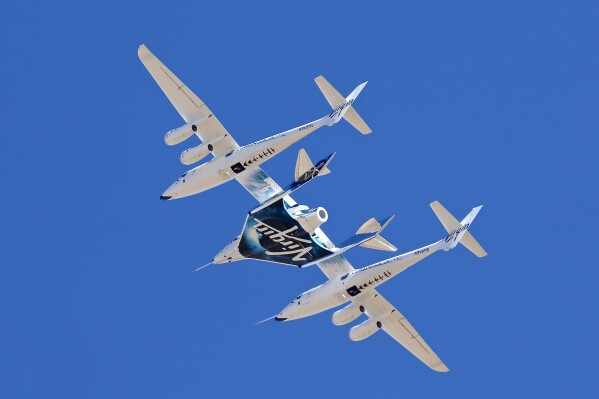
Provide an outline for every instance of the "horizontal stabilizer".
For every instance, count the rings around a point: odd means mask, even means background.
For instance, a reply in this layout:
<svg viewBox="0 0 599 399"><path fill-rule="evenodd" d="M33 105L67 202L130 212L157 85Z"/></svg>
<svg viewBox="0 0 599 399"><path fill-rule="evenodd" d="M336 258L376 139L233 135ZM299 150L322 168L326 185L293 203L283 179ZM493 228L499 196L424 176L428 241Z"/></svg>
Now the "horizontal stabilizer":
<svg viewBox="0 0 599 399"><path fill-rule="evenodd" d="M335 118L335 123L342 117L362 134L370 134L372 131L351 105L357 96L366 84L366 82L359 86L346 98L344 98L323 76L318 76L315 80L316 83L333 110L330 117Z"/></svg>
<svg viewBox="0 0 599 399"><path fill-rule="evenodd" d="M369 243L375 239L381 238L380 243L376 243L365 247L376 249L395 251L396 249L393 245L389 243L380 236L381 231L393 220L394 215L378 221L373 218L365 223L360 229L357 234L341 243L338 248L334 249L332 254L305 264L302 267L308 266L328 260L340 255L349 250L358 246L365 246L364 243ZM368 224L368 228L363 227Z"/></svg>
<svg viewBox="0 0 599 399"><path fill-rule="evenodd" d="M483 257L487 256L487 253L482 247L474 238L471 234L470 232L466 232L462 238L460 242L473 253L478 257Z"/></svg>
<svg viewBox="0 0 599 399"><path fill-rule="evenodd" d="M319 174L321 176L326 175L332 172L325 166L321 169L321 170Z"/></svg>
<svg viewBox="0 0 599 399"><path fill-rule="evenodd" d="M362 234L371 233L375 233L373 232L379 233L388 226L389 223L394 219L395 215L386 218L380 221L374 218L370 219L361 226L356 233L357 235Z"/></svg>
<svg viewBox="0 0 599 399"><path fill-rule="evenodd" d="M367 248L381 250L394 252L398 249L390 243L385 239L379 235L373 238L372 239L361 244L362 247L366 247Z"/></svg>
<svg viewBox="0 0 599 399"><path fill-rule="evenodd" d="M381 225L380 224L375 218L372 218L367 221L360 227L356 233L357 234L363 234L367 233L376 232L380 230L381 229Z"/></svg>
<svg viewBox="0 0 599 399"><path fill-rule="evenodd" d="M460 222L443 207L439 201L435 201L430 204L432 209L438 218L445 228L448 233L456 229L459 229L461 226Z"/></svg>
<svg viewBox="0 0 599 399"><path fill-rule="evenodd" d="M381 236L380 237L380 232L393 220L394 216L392 216L389 218L384 220L384 222L382 226L375 218L371 218L360 227L357 232L356 235L371 233L377 233L373 238L362 243L360 246L372 249L382 250L389 251L395 251L398 249Z"/></svg>
<svg viewBox="0 0 599 399"><path fill-rule="evenodd" d="M453 240L457 245L457 241L463 244L466 248L479 257L483 257L487 255L486 251L484 250L471 234L467 231L470 225L482 207L480 206L475 208L460 222L443 207L438 201L434 201L430 205L434 212L449 234L447 237L446 241ZM454 245L449 248L453 248Z"/></svg>

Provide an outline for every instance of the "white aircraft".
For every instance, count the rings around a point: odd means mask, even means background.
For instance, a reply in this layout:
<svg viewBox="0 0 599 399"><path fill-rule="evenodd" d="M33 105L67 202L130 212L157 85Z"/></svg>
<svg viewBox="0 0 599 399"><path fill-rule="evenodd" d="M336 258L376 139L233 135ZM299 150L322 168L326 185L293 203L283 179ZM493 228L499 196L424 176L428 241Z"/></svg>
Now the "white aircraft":
<svg viewBox="0 0 599 399"><path fill-rule="evenodd" d="M269 137L244 146L239 146L229 133L205 104L156 57L142 44L138 50L138 57L187 124L170 131L164 136L166 144L175 145L189 138L195 133L202 141L201 145L182 151L180 158L181 162L186 165L194 164L204 158L210 153L215 157L211 160L186 172L163 193L160 198L166 200L185 197L205 191L235 178L260 201L268 197L254 188L258 185L265 186L265 174L259 166L299 140L323 126L331 126L337 123L343 118L364 135L373 132L351 106L367 82L361 84L346 98L342 97L324 77L320 76L314 80L333 109L331 113L321 118L298 127Z"/></svg>
<svg viewBox="0 0 599 399"><path fill-rule="evenodd" d="M320 227L328 218L328 212L322 207L312 208L298 204L289 195L316 177L330 173L328 166L335 154L332 154L314 165L304 149L300 149L296 165L294 181L282 190L267 174L265 181L270 184L264 192L268 192L268 198L264 198L257 207L248 212L242 232L216 255L211 262L195 270L199 270L211 264L228 263L244 259L253 259L292 266L305 267L337 257L348 250L357 246L387 251L396 251L395 247L379 235L394 217L392 216L379 221L373 218L367 221L354 236L346 240L338 247L327 237ZM272 189L276 185L277 189Z"/></svg>
<svg viewBox="0 0 599 399"><path fill-rule="evenodd" d="M487 255L467 230L481 207L476 208L460 223L437 202L430 204L448 232L445 239L414 251L357 270L345 259L344 252L359 245L377 250L396 251L395 247L379 235L394 217L377 220L373 218L364 223L353 237L336 246L319 227L328 220L328 214L323 207L312 208L296 203L289 195L316 177L329 173L328 165L334 153L314 165L303 149L299 151L293 182L283 189L260 168L260 164L320 127L333 125L343 118L364 134L372 132L351 106L365 84L358 86L347 98L343 98L321 75L315 81L334 110L328 115L315 121L242 147L238 145L204 103L194 94L143 45L137 51L141 60L187 124L165 135L166 144L175 145L196 134L204 143L181 153L181 163L192 165L212 152L214 159L187 172L165 191L161 198L166 200L188 196L204 191L235 178L258 200L259 205L248 213L242 232L215 256L211 264L228 263L247 258L299 267L305 267L316 264L329 279L326 283L300 295L280 313L272 318L278 321L286 321L306 317L350 301L350 305L334 313L333 324L340 325L349 323L363 313L368 316L368 320L350 330L350 340L365 339L381 328L431 368L438 371L449 371L404 317L376 291L375 287L439 249L450 250L460 242L479 257Z"/></svg>
<svg viewBox="0 0 599 399"><path fill-rule="evenodd" d="M402 314L378 293L375 288L438 250L448 251L456 246L460 242L477 256L482 257L487 255L484 250L467 230L478 213L482 206L476 207L459 223L439 202L430 203L433 210L449 234L439 241L421 248L374 264L357 270L341 255L316 263L330 280L325 283L299 295L275 317L275 321L288 321L302 318L322 312L350 301L349 305L333 314L332 321L335 325L344 325L354 320L364 312L369 319L350 329L349 338L354 341L362 340L382 329L433 370L444 372L449 370Z"/></svg>

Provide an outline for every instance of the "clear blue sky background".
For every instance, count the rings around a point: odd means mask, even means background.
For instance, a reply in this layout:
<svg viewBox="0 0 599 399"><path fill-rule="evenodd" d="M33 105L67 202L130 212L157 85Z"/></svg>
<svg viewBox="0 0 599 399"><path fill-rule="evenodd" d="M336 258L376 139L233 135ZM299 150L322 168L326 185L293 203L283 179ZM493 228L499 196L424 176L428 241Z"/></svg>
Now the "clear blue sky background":
<svg viewBox="0 0 599 399"><path fill-rule="evenodd" d="M599 326L597 291L597 157L599 117L599 5L595 2L512 1L502 2L269 2L5 2L0 6L2 51L0 109L2 197L0 211L0 396L8 398L323 397L598 397L597 363ZM433 256L382 287L381 292L402 311L452 371L444 375L431 371L382 332L356 344L347 338L349 326L333 327L328 312L302 321L253 325L280 310L296 295L326 279L316 267L303 270L251 261L212 267L194 275L190 270L206 262L241 230L245 214L256 203L235 181L193 198L161 202L158 195L187 168L177 162L180 151L198 143L197 139L171 149L163 144L163 133L183 123L137 58L137 46L143 42L211 107L238 142L245 144L314 119L330 111L312 79L322 73L344 94L369 79L355 106L375 132L363 137L345 123L321 130L263 166L281 185L291 181L297 152L303 146L315 160L337 150L331 175L313 182L294 196L299 202L327 208L331 219L322 227L336 243L351 235L368 217L398 214L385 236L403 252L441 238L445 232L427 205L437 198L460 218L475 205L485 204L471 231L491 255L478 260L463 248ZM357 268L388 257L387 253L358 248L347 255Z"/></svg>

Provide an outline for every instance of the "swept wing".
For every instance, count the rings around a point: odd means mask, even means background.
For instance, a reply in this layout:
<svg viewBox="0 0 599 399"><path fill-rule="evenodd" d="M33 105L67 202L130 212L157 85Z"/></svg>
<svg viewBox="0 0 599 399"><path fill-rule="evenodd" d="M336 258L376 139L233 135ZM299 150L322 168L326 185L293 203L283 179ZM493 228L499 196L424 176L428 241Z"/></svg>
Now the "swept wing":
<svg viewBox="0 0 599 399"><path fill-rule="evenodd" d="M379 293L375 291L375 297L363 304L367 317L376 319L387 314L389 314L382 321L382 329L411 353L433 370L441 372L447 372L449 370L418 333L405 317L384 298Z"/></svg>
<svg viewBox="0 0 599 399"><path fill-rule="evenodd" d="M204 102L198 97L175 75L143 44L138 48L138 56L146 68L183 119L188 123L205 117L209 117L195 133L204 142L212 142L218 140L218 145L215 146L212 152L214 156L226 155L227 153L240 147Z"/></svg>
<svg viewBox="0 0 599 399"><path fill-rule="evenodd" d="M359 300L354 301L360 305L364 306L366 315L371 319L379 319L383 316L382 325L382 329L411 353L433 370L441 372L446 372L449 370L404 316L389 302L375 290L373 290L374 297L369 296L369 300L363 302ZM346 258L342 254L316 263L322 272L330 279L336 278L341 275L355 270Z"/></svg>

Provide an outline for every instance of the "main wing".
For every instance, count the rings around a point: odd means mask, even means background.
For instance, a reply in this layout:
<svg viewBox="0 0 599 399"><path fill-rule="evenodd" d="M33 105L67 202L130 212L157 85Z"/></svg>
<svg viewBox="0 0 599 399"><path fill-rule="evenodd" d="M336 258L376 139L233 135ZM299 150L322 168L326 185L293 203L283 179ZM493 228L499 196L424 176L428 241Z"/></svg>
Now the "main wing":
<svg viewBox="0 0 599 399"><path fill-rule="evenodd" d="M233 150L240 148L238 144L220 122L213 114L205 103L201 100L175 75L152 53L142 44L138 50L138 56L148 71L186 123L189 123L204 117L209 117L206 121L202 123L201 128L196 131L196 135L204 142L213 142L218 140L218 145L215 145L212 152L214 156L224 155Z"/></svg>
<svg viewBox="0 0 599 399"><path fill-rule="evenodd" d="M362 305L365 307L365 312L369 318L376 318L386 314L390 314L382 322L382 329L420 360L432 369L441 372L447 372L449 370L402 314L395 308L383 297L375 291L376 296Z"/></svg>
<svg viewBox="0 0 599 399"><path fill-rule="evenodd" d="M327 277L329 280L337 277L345 273L355 270L351 264L347 260L344 255L341 254L334 257L316 263L321 270ZM325 235L321 230L319 235Z"/></svg>
<svg viewBox="0 0 599 399"><path fill-rule="evenodd" d="M248 170L236 176L237 181L260 202L260 206L251 212L255 212L260 209L267 207L279 200L284 198L286 203L290 206L298 205L289 195L295 191L314 179L316 177L330 173L330 171L327 166L335 155L334 153L321 160L315 164L312 163L304 149L300 149L296 166L296 175L294 181L283 189L268 175L259 167ZM330 248L326 244L325 247Z"/></svg>

